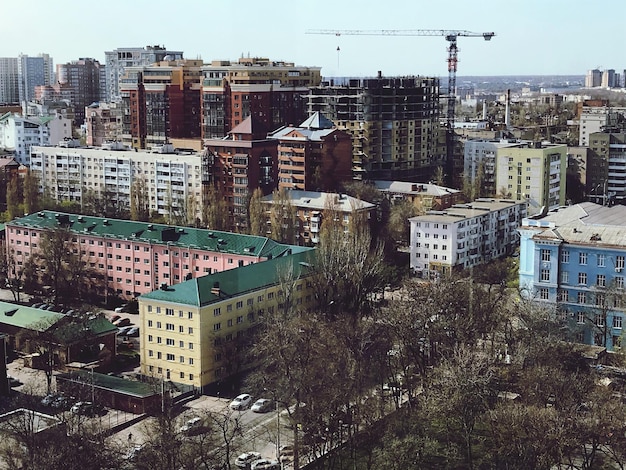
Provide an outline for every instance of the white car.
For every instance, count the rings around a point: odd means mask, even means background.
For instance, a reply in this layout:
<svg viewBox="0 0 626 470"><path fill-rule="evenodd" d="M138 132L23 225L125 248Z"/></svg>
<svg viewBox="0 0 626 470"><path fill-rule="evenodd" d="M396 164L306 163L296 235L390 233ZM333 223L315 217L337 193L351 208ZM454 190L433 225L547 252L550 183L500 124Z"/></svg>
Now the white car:
<svg viewBox="0 0 626 470"><path fill-rule="evenodd" d="M248 394L239 394L230 404L230 408L234 410L241 410L245 409L249 407L252 401L252 396Z"/></svg>
<svg viewBox="0 0 626 470"><path fill-rule="evenodd" d="M280 470L280 463L275 460L264 459L260 459L255 461L251 463L251 470Z"/></svg>
<svg viewBox="0 0 626 470"><path fill-rule="evenodd" d="M182 426L181 427L179 431L181 433L187 434L192 432L198 428L200 428L202 424L202 418L198 417L194 417L190 419Z"/></svg>
<svg viewBox="0 0 626 470"><path fill-rule="evenodd" d="M265 413L274 409L274 404L272 400L264 398L261 398L256 401L251 407L251 411L259 413Z"/></svg>
<svg viewBox="0 0 626 470"><path fill-rule="evenodd" d="M241 454L236 458L235 462L235 466L239 468L246 468L244 469L250 468L250 464L255 461L261 459L261 454L258 452L248 452Z"/></svg>

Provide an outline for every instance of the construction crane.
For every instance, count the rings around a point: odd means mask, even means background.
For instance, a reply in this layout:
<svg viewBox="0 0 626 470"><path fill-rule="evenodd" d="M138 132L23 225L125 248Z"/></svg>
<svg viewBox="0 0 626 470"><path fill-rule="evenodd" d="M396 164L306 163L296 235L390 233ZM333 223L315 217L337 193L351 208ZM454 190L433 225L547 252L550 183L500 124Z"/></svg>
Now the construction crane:
<svg viewBox="0 0 626 470"><path fill-rule="evenodd" d="M482 37L485 41L489 41L495 36L495 32L486 32L480 33L463 30L447 30L425 29L423 30L307 30L305 34L322 34L339 36L344 35L396 36L443 36L449 42L448 53L448 79L446 123L447 131L446 137L447 153L447 164L452 165L454 126L456 95L455 97L456 80L456 76L458 61L458 52L457 41L458 37Z"/></svg>

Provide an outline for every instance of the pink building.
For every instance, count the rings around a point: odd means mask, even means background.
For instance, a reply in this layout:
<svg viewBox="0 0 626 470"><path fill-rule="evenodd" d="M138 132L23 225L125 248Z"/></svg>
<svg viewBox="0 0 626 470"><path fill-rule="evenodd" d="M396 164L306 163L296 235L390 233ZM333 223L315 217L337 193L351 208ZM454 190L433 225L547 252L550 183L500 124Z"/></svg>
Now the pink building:
<svg viewBox="0 0 626 470"><path fill-rule="evenodd" d="M280 244L268 238L224 232L130 221L42 211L6 223L6 247L8 256L13 256L18 266L22 266L28 257L37 251L42 235L47 231L59 228L66 228L72 235L73 251L80 254L86 264L106 278L106 291L101 294L105 298L111 295L127 299L158 289L164 284L173 285L185 280L258 262L292 253L301 249L296 246Z"/></svg>

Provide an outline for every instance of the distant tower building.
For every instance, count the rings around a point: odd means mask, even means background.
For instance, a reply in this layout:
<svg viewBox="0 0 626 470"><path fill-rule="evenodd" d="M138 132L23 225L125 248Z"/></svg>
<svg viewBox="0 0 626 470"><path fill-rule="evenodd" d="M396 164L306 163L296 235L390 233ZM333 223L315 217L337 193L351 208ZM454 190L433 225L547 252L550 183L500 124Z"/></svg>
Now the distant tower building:
<svg viewBox="0 0 626 470"><path fill-rule="evenodd" d="M616 86L615 83L615 70L611 69L609 69L602 72L601 87L604 88L613 88Z"/></svg>
<svg viewBox="0 0 626 470"><path fill-rule="evenodd" d="M417 182L432 179L437 168L443 166L445 161L445 133L439 123L439 79L430 77L384 77L379 73L378 78L350 79L344 84L325 82L313 88L307 98L308 113L321 112L339 128L351 133L353 146L353 178L362 179L365 174L368 179L393 179Z"/></svg>
<svg viewBox="0 0 626 470"><path fill-rule="evenodd" d="M64 64L57 65L57 76L60 87L68 88L71 92L71 101L74 107L75 117L74 121L77 126L82 125L85 119L85 107L100 100L100 64L97 60L90 58L81 58L81 59Z"/></svg>
<svg viewBox="0 0 626 470"><path fill-rule="evenodd" d="M602 80L602 73L599 69L588 70L585 80L585 87L588 88L598 87L601 86Z"/></svg>
<svg viewBox="0 0 626 470"><path fill-rule="evenodd" d="M19 102L27 102L35 99L35 87L40 86L50 85L54 83L52 68L53 67L52 60L48 54L41 54L36 57L32 57L22 54L17 58L18 72Z"/></svg>
<svg viewBox="0 0 626 470"><path fill-rule="evenodd" d="M117 101L121 101L120 83L120 79L124 76L126 68L131 67L145 66L166 60L178 60L183 59L183 52L167 50L164 46L155 46L120 48L110 51L105 52L105 71L106 76L105 81L104 98L106 102Z"/></svg>
<svg viewBox="0 0 626 470"><path fill-rule="evenodd" d="M14 104L19 103L18 68L17 58L9 57L0 58L0 104Z"/></svg>

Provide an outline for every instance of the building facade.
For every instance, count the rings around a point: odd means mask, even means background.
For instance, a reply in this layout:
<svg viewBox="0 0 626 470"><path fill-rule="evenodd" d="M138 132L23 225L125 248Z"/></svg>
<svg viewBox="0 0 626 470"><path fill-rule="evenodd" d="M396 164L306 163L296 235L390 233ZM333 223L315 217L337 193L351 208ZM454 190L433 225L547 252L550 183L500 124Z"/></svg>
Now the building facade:
<svg viewBox="0 0 626 470"><path fill-rule="evenodd" d="M58 87L64 88L70 90L71 96L71 102L74 107L75 116L74 121L77 126L83 125L85 118L85 107L100 101L101 67L100 62L92 58L83 58L64 64L57 64L57 73Z"/></svg>
<svg viewBox="0 0 626 470"><path fill-rule="evenodd" d="M400 200L408 200L419 210L444 210L456 204L464 202L464 195L458 190L428 183L416 183L397 181L387 181L377 180L372 182L377 189L383 193L383 195L393 202Z"/></svg>
<svg viewBox="0 0 626 470"><path fill-rule="evenodd" d="M153 45L155 46L118 48L112 51L105 51L105 68L106 72L105 85L105 98L106 102L121 102L120 82L124 76L127 68L130 67L146 66L166 60L183 60L183 52L168 50L165 46Z"/></svg>
<svg viewBox="0 0 626 470"><path fill-rule="evenodd" d="M289 197L289 201L295 210L296 219L295 236L298 245L311 246L319 244L321 225L328 210L334 212L333 216L339 218L344 233L348 232L355 217L361 217L364 222L369 223L372 219L372 214L376 209L375 205L341 193L318 192L312 191L290 190L284 193ZM268 234L271 233L271 229L269 213L274 202L274 193L264 197L262 202L266 207L268 225Z"/></svg>
<svg viewBox="0 0 626 470"><path fill-rule="evenodd" d="M269 134L268 138L278 140L278 188L284 188L290 190L319 191L338 191L343 184L352 180L352 141L349 133L337 129L332 122L317 112L298 126L285 126Z"/></svg>
<svg viewBox="0 0 626 470"><path fill-rule="evenodd" d="M254 363L244 363L241 352L248 347L252 332L260 324L265 313L271 314L283 307L286 295L280 273L291 272L290 283L293 287L290 299L294 309L303 311L314 307L311 283L306 280L312 275L313 251L309 250L278 257L256 264L250 264L238 269L212 274L148 293L139 297L141 370L142 374L193 386L198 389L204 389L210 385L253 367Z"/></svg>
<svg viewBox="0 0 626 470"><path fill-rule="evenodd" d="M566 145L551 144L546 142L521 142L503 147L497 149L496 172L496 186L499 194L504 194L517 201L527 201L529 214L534 214L544 212L564 205L566 192L567 149Z"/></svg>
<svg viewBox="0 0 626 470"><path fill-rule="evenodd" d="M107 103L101 102L92 104L86 107L85 115L86 144L89 146L99 147L108 142L117 141L122 132L122 108L116 103Z"/></svg>
<svg viewBox="0 0 626 470"><path fill-rule="evenodd" d="M172 138L189 139L201 139L201 107L200 98L202 67L202 60L166 60L148 66L127 67L126 72L119 85L122 99L123 118L122 125L122 142L133 148L142 149L150 149L167 144Z"/></svg>
<svg viewBox="0 0 626 470"><path fill-rule="evenodd" d="M15 104L19 103L19 90L18 67L18 59L14 57L0 57L0 104Z"/></svg>
<svg viewBox="0 0 626 470"><path fill-rule="evenodd" d="M591 201L606 205L623 202L626 198L626 135L625 131L613 132L596 132L590 135L586 176L586 184L587 196Z"/></svg>
<svg viewBox="0 0 626 470"><path fill-rule="evenodd" d="M39 241L46 230L61 228L68 230L72 236L72 240L86 265L106 280L101 295L105 299L110 296L131 299L159 288L164 284L170 286L186 280L267 260L300 250L297 246L279 244L267 238L183 227L77 215L42 211L5 223L7 256L13 257L18 266L23 266L27 259L37 253Z"/></svg>
<svg viewBox="0 0 626 470"><path fill-rule="evenodd" d="M602 346L615 350L622 345L622 328L625 312L626 300L624 288L626 249L626 207L618 205L611 207L586 202L554 211L542 217L524 219L519 229L520 237L520 260L519 277L520 287L525 296L558 310L562 319L568 326L573 338L583 343Z"/></svg>
<svg viewBox="0 0 626 470"><path fill-rule="evenodd" d="M438 78L420 77L381 77L376 78L350 79L344 85L325 81L319 86L313 87L307 97L308 115L320 112L333 122L338 128L351 134L353 147L353 176L357 179L396 179L408 181L427 181L445 161L445 139L439 136L445 134L439 123L439 82Z"/></svg>
<svg viewBox="0 0 626 470"><path fill-rule="evenodd" d="M410 218L410 267L419 277L432 278L448 274L455 269L471 268L513 253L517 247L519 239L517 230L523 218L527 215L525 202L501 199L478 199L472 203L455 205L443 211L431 211L424 215Z"/></svg>
<svg viewBox="0 0 626 470"><path fill-rule="evenodd" d="M307 117L304 95L308 93L310 87L318 86L321 81L321 69L317 67L298 66L291 62L277 61L256 57L242 57L236 62L217 60L203 66L202 99L202 137L206 139L220 138L247 118L251 116L261 123L269 130L301 122Z"/></svg>

